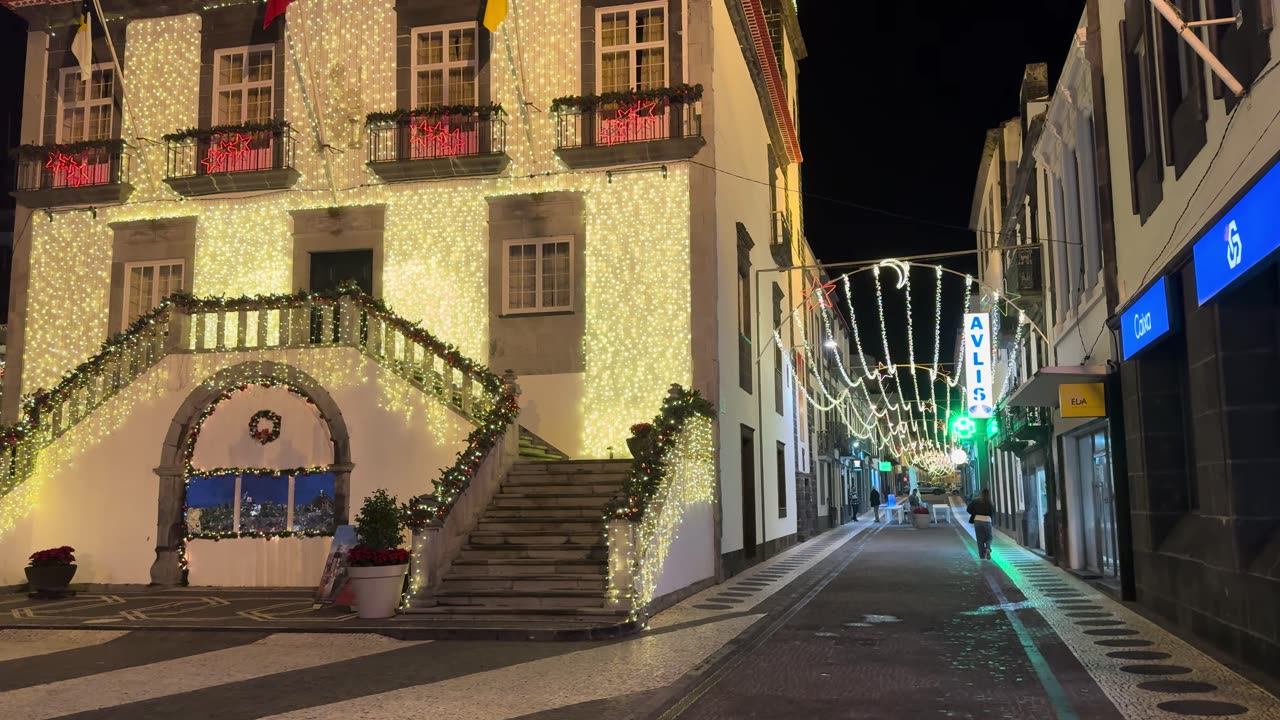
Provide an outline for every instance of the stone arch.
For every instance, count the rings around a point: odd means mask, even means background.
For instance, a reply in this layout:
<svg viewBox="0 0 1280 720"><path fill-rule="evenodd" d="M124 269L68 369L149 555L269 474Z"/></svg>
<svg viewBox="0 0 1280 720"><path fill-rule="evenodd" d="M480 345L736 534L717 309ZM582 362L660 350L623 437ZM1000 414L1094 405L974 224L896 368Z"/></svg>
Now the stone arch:
<svg viewBox="0 0 1280 720"><path fill-rule="evenodd" d="M156 558L151 569L151 584L173 586L183 582L179 553L185 539L183 529L183 504L187 471L185 449L191 439L191 433L202 414L229 389L270 381L286 383L316 405L327 424L333 448L333 463L331 467L336 479L335 510L339 524L345 523L349 509L349 493L351 469L350 438L344 418L332 396L310 375L288 364L266 361L253 361L227 367L206 378L188 395L171 422L161 450L160 464L155 471L159 477Z"/></svg>

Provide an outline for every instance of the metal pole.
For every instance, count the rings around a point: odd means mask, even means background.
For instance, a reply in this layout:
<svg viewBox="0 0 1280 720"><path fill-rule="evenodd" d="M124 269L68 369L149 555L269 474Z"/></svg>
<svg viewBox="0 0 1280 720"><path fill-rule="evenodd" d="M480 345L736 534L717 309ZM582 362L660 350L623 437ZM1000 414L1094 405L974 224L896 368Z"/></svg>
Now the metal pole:
<svg viewBox="0 0 1280 720"><path fill-rule="evenodd" d="M1198 54L1230 90L1238 97L1243 96L1246 92L1244 87L1216 57L1199 38L1175 8L1171 6L1167 0L1150 0L1152 4L1168 21L1193 50Z"/></svg>

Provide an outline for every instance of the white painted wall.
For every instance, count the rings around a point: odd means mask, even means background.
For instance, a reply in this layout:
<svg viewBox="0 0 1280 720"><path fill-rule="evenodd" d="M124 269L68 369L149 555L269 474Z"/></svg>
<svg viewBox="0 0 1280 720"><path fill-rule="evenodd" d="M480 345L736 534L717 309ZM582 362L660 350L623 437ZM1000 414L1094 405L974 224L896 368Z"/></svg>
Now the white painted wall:
<svg viewBox="0 0 1280 720"><path fill-rule="evenodd" d="M738 267L736 223L743 223L755 243L751 256L752 269L776 267L768 248L772 234L769 198L767 149L770 139L761 107L725 4L711 3L713 24L712 85L704 104L713 103L715 121L707 140L717 148L716 202L719 285L726 290L718 295L720 378L720 460L722 552L727 553L743 548L740 424L755 428L756 458L755 501L757 516L764 519L755 532L759 543L796 532L795 461L789 402L784 403L788 416L778 416L774 406L772 331L772 284L775 279L786 289L783 274L761 273L753 291L752 306L761 309L753 323L757 354L763 352L762 372L753 374L752 394L740 389L738 368L737 289ZM787 517L778 519L776 444L779 440L787 444Z"/></svg>
<svg viewBox="0 0 1280 720"><path fill-rule="evenodd" d="M522 392L519 400L520 408L519 424L550 443L571 458L582 458L584 374L580 373L533 375L518 377L517 382ZM628 453L625 444L616 449L616 457L625 457Z"/></svg>
<svg viewBox="0 0 1280 720"><path fill-rule="evenodd" d="M284 469L330 465L333 461L333 448L328 428L316 408L286 389L257 386L250 388L223 401L203 425L193 454L192 465L197 470L243 467L247 468ZM250 437L249 421L259 410L269 410L281 416L280 437L265 445Z"/></svg>
<svg viewBox="0 0 1280 720"><path fill-rule="evenodd" d="M469 423L351 349L331 349L168 357L42 453L37 476L28 482L36 495L33 509L0 544L0 585L23 583L26 558L35 550L64 545L76 547L79 568L76 583L148 584L155 555L158 479L153 470L161 463L161 444L181 404L200 383L220 369L255 359L288 363L311 375L329 392L340 409L350 433L353 468L351 476L351 513L354 518L364 497L381 487L402 500L429 491L441 468L451 465L470 428ZM312 542L269 540L191 544L190 583L194 584L277 586L314 584L327 539ZM248 419L231 412L227 421L229 434Z"/></svg>
<svg viewBox="0 0 1280 720"><path fill-rule="evenodd" d="M672 543L656 586L655 597L660 597L711 577L715 574L718 559L715 555L713 504L708 502L690 506L686 510L676 531L676 540Z"/></svg>

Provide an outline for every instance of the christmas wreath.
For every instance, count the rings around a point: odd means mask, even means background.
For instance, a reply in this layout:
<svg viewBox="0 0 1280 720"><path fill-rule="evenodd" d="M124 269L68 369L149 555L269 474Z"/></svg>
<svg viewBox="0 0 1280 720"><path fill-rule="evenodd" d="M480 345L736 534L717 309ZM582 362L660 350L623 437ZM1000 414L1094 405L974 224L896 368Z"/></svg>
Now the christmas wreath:
<svg viewBox="0 0 1280 720"><path fill-rule="evenodd" d="M251 437L262 445L266 445L279 438L281 430L281 416L273 411L263 409L257 412L250 418L248 426ZM264 426L262 421L267 421L268 425Z"/></svg>

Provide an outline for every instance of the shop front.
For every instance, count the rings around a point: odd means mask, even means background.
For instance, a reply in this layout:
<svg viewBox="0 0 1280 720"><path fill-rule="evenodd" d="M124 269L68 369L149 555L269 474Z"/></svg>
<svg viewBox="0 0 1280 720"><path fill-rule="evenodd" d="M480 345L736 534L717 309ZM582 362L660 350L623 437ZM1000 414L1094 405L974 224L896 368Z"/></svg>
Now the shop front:
<svg viewBox="0 0 1280 720"><path fill-rule="evenodd" d="M1274 480L1280 468L1280 386L1272 378L1280 363L1280 276L1275 259L1280 248L1280 166L1276 159L1217 213L1187 252L1180 253L1159 277L1143 288L1115 319L1124 357L1122 368L1129 487L1132 495L1133 558L1136 599L1165 618L1263 668L1280 662L1280 633L1271 615L1250 609L1275 606L1274 588L1280 583L1280 497Z"/></svg>

